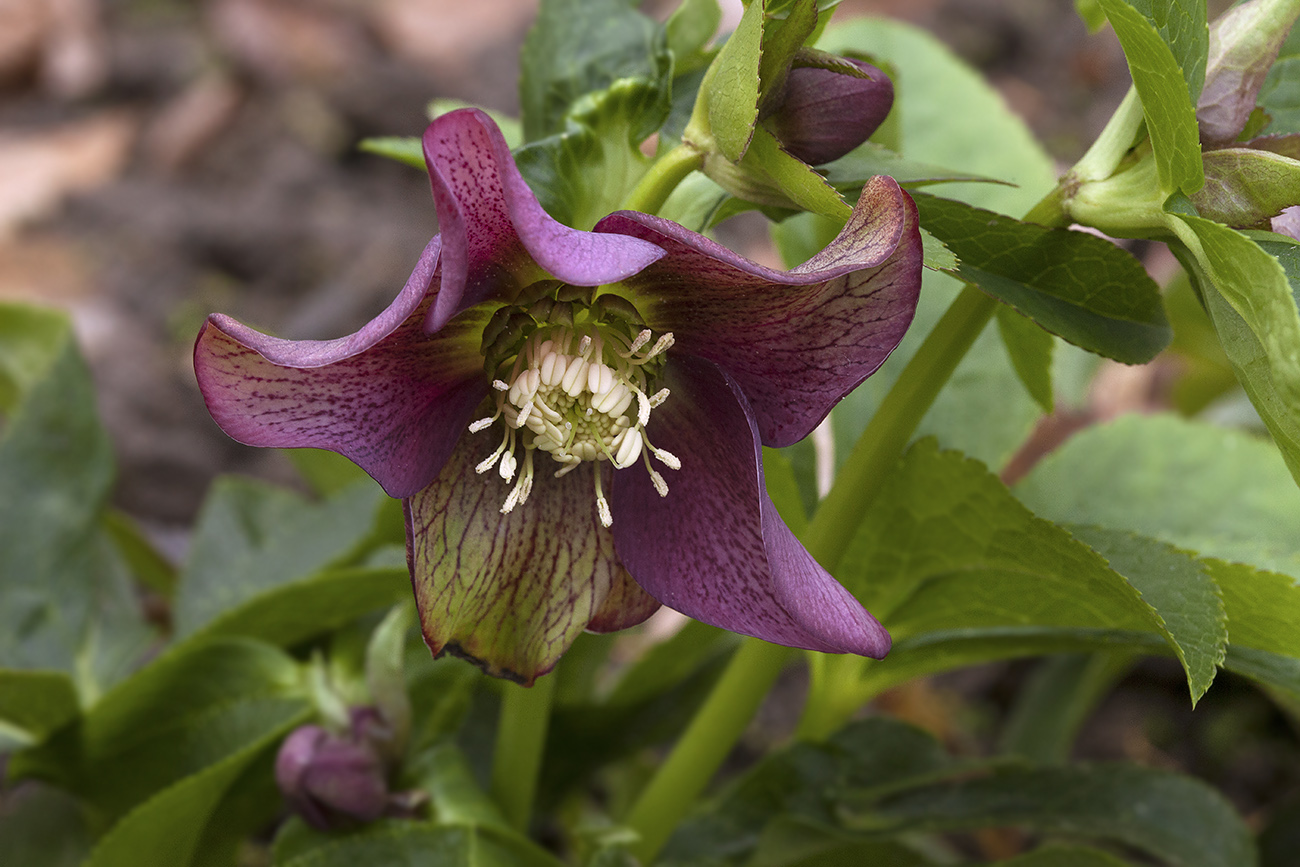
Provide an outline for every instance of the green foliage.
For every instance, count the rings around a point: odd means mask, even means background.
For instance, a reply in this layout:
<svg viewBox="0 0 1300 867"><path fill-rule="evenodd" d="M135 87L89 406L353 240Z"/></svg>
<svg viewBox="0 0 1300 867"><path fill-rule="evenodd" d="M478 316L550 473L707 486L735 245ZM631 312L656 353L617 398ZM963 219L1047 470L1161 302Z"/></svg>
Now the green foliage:
<svg viewBox="0 0 1300 867"><path fill-rule="evenodd" d="M5 423L0 432L0 581L0 668L58 670L74 675L82 700L93 700L104 687L124 676L152 637L141 617L126 567L101 524L114 472L111 446L96 413L92 381L64 315L29 307L0 304L0 407Z"/></svg>
<svg viewBox="0 0 1300 867"><path fill-rule="evenodd" d="M92 836L84 809L71 795L56 788L32 781L19 788L5 792L4 808L0 810L0 849L9 863L26 867L80 867L91 850Z"/></svg>
<svg viewBox="0 0 1300 867"><path fill-rule="evenodd" d="M252 600L331 567L352 563L376 537L376 517L387 498L377 486L367 481L353 484L318 504L288 490L252 480L229 477L215 482L200 515L175 601L174 616L178 636L187 636L220 616Z"/></svg>
<svg viewBox="0 0 1300 867"><path fill-rule="evenodd" d="M1131 4L1125 0L1099 0L1125 52L1136 89L1142 101L1161 187L1166 193L1195 193L1204 183L1195 110L1195 99L1203 82L1208 35L1204 34L1204 4L1191 0L1140 0ZM1200 8L1200 25L1190 13L1184 14L1184 8ZM1173 23L1162 31L1152 18ZM1150 15L1144 15L1137 6L1149 7ZM1180 56L1187 65L1180 65Z"/></svg>
<svg viewBox="0 0 1300 867"><path fill-rule="evenodd" d="M1051 374L1054 343L1050 334L1010 307L1000 305L995 316L1002 340L1020 381L1043 413L1051 413L1055 406Z"/></svg>
<svg viewBox="0 0 1300 867"><path fill-rule="evenodd" d="M566 131L567 119L579 103L590 94L602 91L621 81L627 86L636 81L646 86L657 96L630 124L631 137L639 142L654 132L668 113L672 60L664 28L637 11L628 0L545 0L521 53L520 96L525 143L531 143Z"/></svg>
<svg viewBox="0 0 1300 867"><path fill-rule="evenodd" d="M1266 78L1258 96L1258 103L1268 114L1270 121L1264 132L1274 134L1300 133L1300 29L1294 27Z"/></svg>
<svg viewBox="0 0 1300 867"><path fill-rule="evenodd" d="M759 108L761 51L765 2L760 0L749 4L736 28L721 49L702 88L707 112L708 127L722 155L733 162L738 162L748 148L758 115Z"/></svg>
<svg viewBox="0 0 1300 867"><path fill-rule="evenodd" d="M680 828L665 851L664 865L749 864L777 865L843 863L805 858L853 853L855 843L880 860L850 863L913 865L937 863L905 845L908 833L1017 826L1044 834L1123 844L1180 867L1234 867L1255 862L1254 846L1248 830L1229 804L1212 789L1187 777L1125 765L1057 767L958 761L949 757L932 737L898 722L876 717L852 724L823 744L802 743L768 757ZM1047 847L1006 863L1053 867L1109 867L1126 863L1096 849Z"/></svg>
<svg viewBox="0 0 1300 867"><path fill-rule="evenodd" d="M1025 223L955 201L914 193L923 224L950 248L961 261L955 273L1012 306L1046 329L1083 348L1128 363L1145 363L1167 345L1171 335L1157 288L1136 259L1113 244L1089 234Z"/></svg>

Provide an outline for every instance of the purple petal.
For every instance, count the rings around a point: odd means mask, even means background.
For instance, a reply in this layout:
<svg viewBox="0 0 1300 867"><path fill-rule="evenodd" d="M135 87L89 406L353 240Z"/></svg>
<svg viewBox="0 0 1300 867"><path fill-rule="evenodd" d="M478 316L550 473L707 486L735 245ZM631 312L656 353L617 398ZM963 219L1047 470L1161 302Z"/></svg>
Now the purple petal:
<svg viewBox="0 0 1300 867"><path fill-rule="evenodd" d="M889 650L890 638L882 626L810 556L780 519L765 491L756 426L741 389L727 374L711 363L690 359L675 359L666 370L671 396L650 417L650 440L681 458L681 470L665 472L670 489L666 498L659 498L646 473L632 467L615 475L612 499L615 544L620 559L641 586L666 605L707 623L783 645L828 652L847 652L880 658Z"/></svg>
<svg viewBox="0 0 1300 867"><path fill-rule="evenodd" d="M663 256L663 251L646 241L614 235L582 232L560 224L544 211L520 174L501 133L489 116L476 109L463 109L439 116L425 131L423 144L444 244L442 289L426 326L434 331L461 311L491 298L507 296L523 285L548 276L574 285L593 286L622 280Z"/></svg>
<svg viewBox="0 0 1300 867"><path fill-rule="evenodd" d="M195 376L214 420L231 437L248 445L266 447L314 447L338 452L363 467L392 497L410 496L434 479L487 391L478 344L484 317L465 315L434 335L424 334L421 325L434 296L429 287L437 280L438 238L433 239L405 288L385 311L353 335L330 341L293 341L267 336L222 315L211 315L197 338L194 353Z"/></svg>
<svg viewBox="0 0 1300 867"><path fill-rule="evenodd" d="M490 674L529 684L551 669L588 623L601 614L611 591L623 581L611 534L597 522L591 464L585 464L559 480L552 475L560 465L538 452L534 489L526 502L504 516L499 510L511 488L494 470L478 476L473 468L497 446L498 427L478 435L466 435L434 483L406 501L408 558L425 640L435 654L446 652L472 660Z"/></svg>
<svg viewBox="0 0 1300 867"><path fill-rule="evenodd" d="M622 565L618 563L614 581L604 602L587 625L587 630L596 633L615 632L635 626L645 621L660 608L660 603L639 586Z"/></svg>
<svg viewBox="0 0 1300 867"><path fill-rule="evenodd" d="M623 233L651 240L668 251L668 256L623 283L634 293L638 307L652 328L675 333L674 355L691 354L716 362L742 388L765 445L786 446L806 436L840 399L876 370L895 348L912 320L920 288L922 251L915 206L891 178L877 177L868 182L845 229L825 250L787 273L762 267L679 225L643 214L620 212L603 219L595 230Z"/></svg>

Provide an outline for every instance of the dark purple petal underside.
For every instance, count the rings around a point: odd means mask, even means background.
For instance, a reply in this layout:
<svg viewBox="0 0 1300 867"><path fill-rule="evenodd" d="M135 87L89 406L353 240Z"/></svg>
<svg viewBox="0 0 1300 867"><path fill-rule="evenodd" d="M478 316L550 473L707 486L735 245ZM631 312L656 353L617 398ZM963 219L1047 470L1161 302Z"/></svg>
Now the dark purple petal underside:
<svg viewBox="0 0 1300 867"><path fill-rule="evenodd" d="M803 549L776 513L765 491L757 433L742 391L719 367L699 359L675 359L666 370L671 397L651 415L650 441L680 457L682 469L664 473L671 490L661 499L644 471L636 467L618 472L613 482L614 537L619 558L641 586L666 605L707 623L783 645L827 652L848 652L880 658L890 649L888 632Z"/></svg>
<svg viewBox="0 0 1300 867"><path fill-rule="evenodd" d="M922 252L915 206L891 178L875 177L866 185L850 220L835 241L807 262L785 273L761 266L671 222L632 212L620 212L603 219L595 230L630 234L650 240L669 251L666 257L623 283L635 294L639 308L652 328L675 333L674 354L691 354L714 361L737 382L748 399L764 444L783 447L805 437L840 399L873 373L895 348L912 320L920 288Z"/></svg>
<svg viewBox="0 0 1300 867"><path fill-rule="evenodd" d="M547 276L575 285L592 286L619 281L661 257L664 251L645 241L616 235L588 233L570 228L549 217L525 183L497 126L486 114L476 109L463 109L439 116L425 131L423 145L444 245L442 289L426 324L433 331L465 309L493 298L505 298L520 285Z"/></svg>
<svg viewBox="0 0 1300 867"><path fill-rule="evenodd" d="M481 317L466 315L430 337L421 326L433 296L429 286L437 280L438 238L430 243L410 280L389 308L353 335L329 341L294 341L267 336L222 315L211 315L197 338L194 353L195 376L214 420L230 437L249 445L265 447L314 447L338 452L359 464L393 497L410 496L434 479L486 393L478 346Z"/></svg>
<svg viewBox="0 0 1300 867"><path fill-rule="evenodd" d="M464 437L435 482L406 501L408 558L425 641L435 654L446 652L472 660L490 674L528 683L549 671L581 632L601 612L609 595L627 579L616 560L612 535L597 522L591 464L585 464L559 480L552 477L559 465L539 453L535 484L528 501L504 516L498 510L512 487L493 470L478 476L474 467L497 446L500 428Z"/></svg>

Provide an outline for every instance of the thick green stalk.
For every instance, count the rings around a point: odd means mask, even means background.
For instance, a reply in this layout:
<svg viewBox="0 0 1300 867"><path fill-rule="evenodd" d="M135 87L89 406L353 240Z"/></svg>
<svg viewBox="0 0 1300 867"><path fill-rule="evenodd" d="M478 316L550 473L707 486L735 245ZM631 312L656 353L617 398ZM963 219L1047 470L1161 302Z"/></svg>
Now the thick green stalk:
<svg viewBox="0 0 1300 867"><path fill-rule="evenodd" d="M522 831L528 826L540 770L556 679L553 674L539 678L532 687L527 688L508 682L504 683L491 777L491 793L506 819L512 826Z"/></svg>
<svg viewBox="0 0 1300 867"><path fill-rule="evenodd" d="M680 144L656 159L623 204L624 209L657 214L673 191L685 177L703 165L703 155L698 151L684 144Z"/></svg>
<svg viewBox="0 0 1300 867"><path fill-rule="evenodd" d="M624 822L642 837L630 850L643 864L648 864L658 853L674 829L692 806L739 738L768 692L791 654L789 649L750 637L736 652L703 706L699 710L667 759L638 799Z"/></svg>

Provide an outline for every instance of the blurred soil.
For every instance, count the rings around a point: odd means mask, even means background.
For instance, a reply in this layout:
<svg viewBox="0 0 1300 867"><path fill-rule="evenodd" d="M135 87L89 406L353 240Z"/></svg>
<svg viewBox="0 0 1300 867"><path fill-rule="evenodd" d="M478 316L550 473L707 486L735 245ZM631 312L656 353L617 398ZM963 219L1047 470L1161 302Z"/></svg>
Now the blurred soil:
<svg viewBox="0 0 1300 867"><path fill-rule="evenodd" d="M219 472L248 472L288 482L295 478L283 455L233 444L210 421L193 381L190 350L204 315L217 310L286 337L326 339L351 332L391 301L437 225L426 181L418 171L355 151L357 141L371 135L417 135L426 123L425 106L433 97L454 97L508 112L516 111L517 49L535 12L537 0L120 0L0 0L0 297L56 305L71 312L98 382L102 413L116 444L120 468L115 500L179 553L209 482ZM1129 85L1123 58L1111 33L1088 36L1068 0L844 0L836 16L879 14L911 20L935 33L986 74L1064 166L1082 153ZM1187 732L1187 697L1174 674L1156 665L1125 681L1085 740L1087 755L1180 765L1208 775L1250 812L1300 770L1277 771L1268 752L1234 757L1234 733L1285 729L1276 711L1253 692L1245 710L1198 716L1212 749ZM997 666L918 685L892 696L892 710L961 743L972 713L1000 714L999 698L1024 669ZM1116 371L1090 407L1047 423L1030 452L1045 450L1082 422L1159 402L1160 372ZM761 258L763 240L733 233L726 240ZM676 4L657 0L646 7L662 17ZM775 718L764 726L779 731L791 722Z"/></svg>

